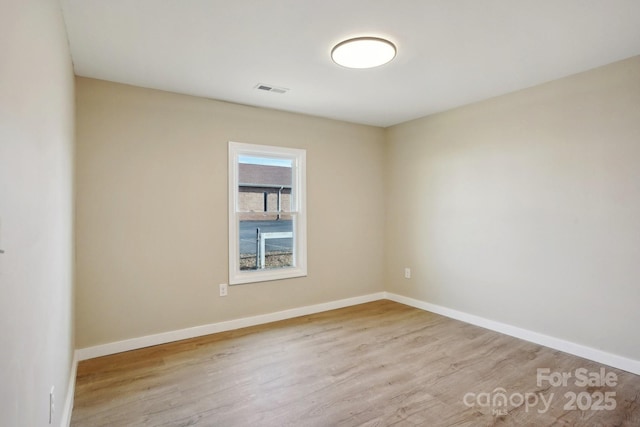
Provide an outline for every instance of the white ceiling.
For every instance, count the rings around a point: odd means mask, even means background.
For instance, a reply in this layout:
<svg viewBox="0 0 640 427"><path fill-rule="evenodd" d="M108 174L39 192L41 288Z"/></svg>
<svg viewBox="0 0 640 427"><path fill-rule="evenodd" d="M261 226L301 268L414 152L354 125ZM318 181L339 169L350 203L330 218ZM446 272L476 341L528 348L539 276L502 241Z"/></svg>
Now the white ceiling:
<svg viewBox="0 0 640 427"><path fill-rule="evenodd" d="M154 0L62 0L76 75L245 104L290 111L379 126L387 126L531 86L640 54L640 0ZM350 70L335 65L330 58L331 47L347 38L364 35L386 37L397 45L398 55L391 63L370 70ZM284 95L254 89L258 82L291 89Z"/></svg>

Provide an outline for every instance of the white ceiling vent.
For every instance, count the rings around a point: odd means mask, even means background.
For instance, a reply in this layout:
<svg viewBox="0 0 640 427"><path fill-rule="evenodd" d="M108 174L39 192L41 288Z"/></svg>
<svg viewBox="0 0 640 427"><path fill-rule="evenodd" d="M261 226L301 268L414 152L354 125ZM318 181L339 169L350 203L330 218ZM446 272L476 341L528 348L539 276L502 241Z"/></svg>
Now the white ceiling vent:
<svg viewBox="0 0 640 427"><path fill-rule="evenodd" d="M256 89L264 91L276 93L283 94L289 91L289 89L266 84L265 84L260 83L255 86Z"/></svg>

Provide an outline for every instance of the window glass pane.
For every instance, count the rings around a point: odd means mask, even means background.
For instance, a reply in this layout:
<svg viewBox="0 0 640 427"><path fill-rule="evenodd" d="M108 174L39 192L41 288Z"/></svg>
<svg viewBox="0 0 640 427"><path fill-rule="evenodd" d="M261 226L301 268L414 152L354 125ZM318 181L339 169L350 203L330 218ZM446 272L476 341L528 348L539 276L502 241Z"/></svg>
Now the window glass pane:
<svg viewBox="0 0 640 427"><path fill-rule="evenodd" d="M269 213L292 212L292 181L293 161L289 159L283 159L263 157L245 156L240 155L238 165L238 202L237 211L242 212ZM259 220L261 216L256 215L254 219Z"/></svg>
<svg viewBox="0 0 640 427"><path fill-rule="evenodd" d="M292 171L293 161L289 159L249 156L240 155L238 163L238 211L242 212L239 226L240 270L248 270L294 267L293 232L291 213Z"/></svg>
<svg viewBox="0 0 640 427"><path fill-rule="evenodd" d="M289 214L266 214L258 221L252 213L244 213L239 215L239 260L240 270L253 270L295 267L294 250L294 235L293 216Z"/></svg>

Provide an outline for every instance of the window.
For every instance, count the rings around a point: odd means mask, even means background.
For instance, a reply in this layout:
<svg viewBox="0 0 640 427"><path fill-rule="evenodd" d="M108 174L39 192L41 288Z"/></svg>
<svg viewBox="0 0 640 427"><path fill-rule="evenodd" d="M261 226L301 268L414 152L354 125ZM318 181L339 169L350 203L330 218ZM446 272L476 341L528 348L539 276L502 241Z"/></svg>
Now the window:
<svg viewBox="0 0 640 427"><path fill-rule="evenodd" d="M237 284L306 276L306 183L305 172L306 150L229 142L229 284Z"/></svg>

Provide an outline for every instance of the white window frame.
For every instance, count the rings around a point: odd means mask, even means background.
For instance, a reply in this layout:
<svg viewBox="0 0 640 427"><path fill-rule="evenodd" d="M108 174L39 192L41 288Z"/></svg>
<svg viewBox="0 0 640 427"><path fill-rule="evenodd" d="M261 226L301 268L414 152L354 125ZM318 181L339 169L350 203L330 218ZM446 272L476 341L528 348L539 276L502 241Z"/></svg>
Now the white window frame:
<svg viewBox="0 0 640 427"><path fill-rule="evenodd" d="M229 141L228 149L229 161L228 170L229 174L228 181L229 254L229 284L232 285L268 281L307 276L306 195L306 150L291 148L251 144ZM248 270L240 270L239 241L240 213L238 207L238 187L239 183L238 168L239 156L246 156L276 158L292 160L292 198L291 215L295 217L293 224L294 239L293 252L294 266L281 268Z"/></svg>

